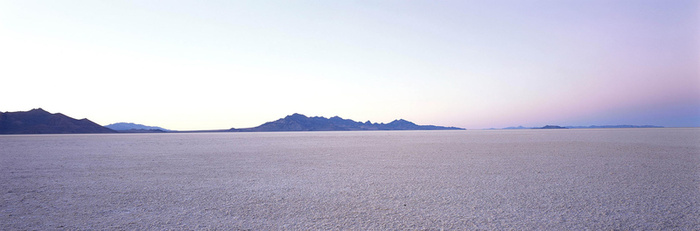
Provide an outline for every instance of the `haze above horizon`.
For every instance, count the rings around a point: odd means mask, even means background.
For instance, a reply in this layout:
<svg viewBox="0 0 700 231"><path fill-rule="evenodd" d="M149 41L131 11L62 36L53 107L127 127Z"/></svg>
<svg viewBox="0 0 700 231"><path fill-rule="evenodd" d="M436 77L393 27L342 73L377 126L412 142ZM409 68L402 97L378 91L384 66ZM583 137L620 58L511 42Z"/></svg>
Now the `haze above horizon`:
<svg viewBox="0 0 700 231"><path fill-rule="evenodd" d="M0 56L3 98L0 102L0 111L25 111L38 107L105 125L118 122L130 122L179 130L196 130L252 127L295 113L327 117L338 116L359 121L387 122L401 118L420 124L431 124L472 129L513 126L630 124L675 127L700 127L700 1L682 1L408 1L353 2L349 1L166 1L0 1Z"/></svg>

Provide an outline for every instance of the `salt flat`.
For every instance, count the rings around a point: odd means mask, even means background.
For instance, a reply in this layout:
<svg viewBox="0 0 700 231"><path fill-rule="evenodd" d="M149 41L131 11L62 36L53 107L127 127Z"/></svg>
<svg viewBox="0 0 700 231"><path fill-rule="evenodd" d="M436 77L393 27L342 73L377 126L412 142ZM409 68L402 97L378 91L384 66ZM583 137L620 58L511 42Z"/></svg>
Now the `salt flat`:
<svg viewBox="0 0 700 231"><path fill-rule="evenodd" d="M99 229L242 229L265 230L294 229L351 229L355 230L420 229L516 229L536 230L665 229L700 230L700 128L665 128L658 129L501 130L489 131L410 131L263 133L137 134L85 135L32 135L0 136L0 227L4 230Z"/></svg>

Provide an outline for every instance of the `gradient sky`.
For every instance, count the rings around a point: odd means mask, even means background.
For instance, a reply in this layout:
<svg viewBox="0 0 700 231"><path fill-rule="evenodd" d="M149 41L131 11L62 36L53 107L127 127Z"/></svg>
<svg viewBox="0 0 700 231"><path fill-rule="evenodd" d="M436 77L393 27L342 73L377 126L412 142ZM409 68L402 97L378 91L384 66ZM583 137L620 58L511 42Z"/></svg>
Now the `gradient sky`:
<svg viewBox="0 0 700 231"><path fill-rule="evenodd" d="M465 127L471 129L514 126L633 124L647 124L667 126L700 126L700 1L553 1L182 1L64 1L0 0L0 111L24 111L39 107L78 118L86 118L103 125L118 122L132 122L178 130L215 129L252 127L296 112L312 116L339 116L360 121L385 122L400 118L418 123Z"/></svg>

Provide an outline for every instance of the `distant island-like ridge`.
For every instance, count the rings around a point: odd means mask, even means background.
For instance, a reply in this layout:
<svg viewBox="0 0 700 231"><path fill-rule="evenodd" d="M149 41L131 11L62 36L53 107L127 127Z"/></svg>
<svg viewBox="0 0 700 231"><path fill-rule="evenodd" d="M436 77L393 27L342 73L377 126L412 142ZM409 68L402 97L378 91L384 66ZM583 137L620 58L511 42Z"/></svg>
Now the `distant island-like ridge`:
<svg viewBox="0 0 700 231"><path fill-rule="evenodd" d="M551 125L547 125L543 127L526 127L522 126L512 127L501 128L504 129L508 130L519 129L588 129L611 128L663 128L663 126L647 125L601 125L579 126L565 126Z"/></svg>
<svg viewBox="0 0 700 231"><path fill-rule="evenodd" d="M148 133L167 132L172 131L161 127L153 126L148 126L140 124L131 123L123 122L118 122L120 123L115 123L104 126L106 127L119 132L126 133Z"/></svg>
<svg viewBox="0 0 700 231"><path fill-rule="evenodd" d="M568 128L556 125L546 125L546 126L538 128L539 129L566 129Z"/></svg>
<svg viewBox="0 0 700 231"><path fill-rule="evenodd" d="M233 128L229 131L238 132L289 131L345 131L390 130L464 130L463 128L438 126L432 125L416 125L415 123L401 119L395 120L389 123L373 123L369 121L363 123L348 119L344 119L340 117L336 116L330 118L320 117L309 117L296 113L274 121L265 123L257 127L240 129Z"/></svg>
<svg viewBox="0 0 700 231"><path fill-rule="evenodd" d="M82 119L78 120L59 113L52 114L40 108L36 108L29 111L11 112L0 113L0 134L58 134L81 133L115 133L116 131L102 126L87 119Z"/></svg>

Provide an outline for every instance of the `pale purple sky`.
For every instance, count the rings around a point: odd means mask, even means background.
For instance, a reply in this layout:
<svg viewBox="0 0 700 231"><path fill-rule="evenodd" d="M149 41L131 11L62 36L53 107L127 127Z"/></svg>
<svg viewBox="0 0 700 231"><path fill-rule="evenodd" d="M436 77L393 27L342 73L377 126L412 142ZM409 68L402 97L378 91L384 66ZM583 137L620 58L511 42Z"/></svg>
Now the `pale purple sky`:
<svg viewBox="0 0 700 231"><path fill-rule="evenodd" d="M458 126L472 129L514 126L631 124L673 126L700 126L700 1L614 1L0 1L0 75L2 79L0 111L22 111L37 107L79 118L88 118L102 125L118 122L132 122L180 130L252 127L296 112L312 116L339 116L361 121L386 122L400 118L423 124Z"/></svg>

